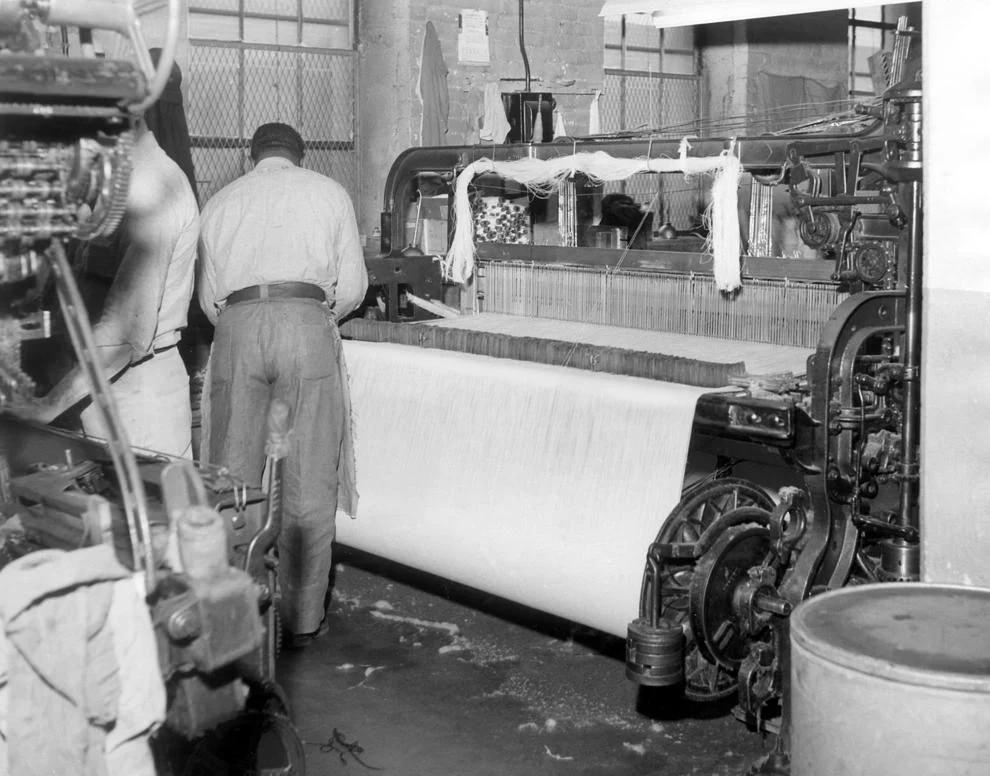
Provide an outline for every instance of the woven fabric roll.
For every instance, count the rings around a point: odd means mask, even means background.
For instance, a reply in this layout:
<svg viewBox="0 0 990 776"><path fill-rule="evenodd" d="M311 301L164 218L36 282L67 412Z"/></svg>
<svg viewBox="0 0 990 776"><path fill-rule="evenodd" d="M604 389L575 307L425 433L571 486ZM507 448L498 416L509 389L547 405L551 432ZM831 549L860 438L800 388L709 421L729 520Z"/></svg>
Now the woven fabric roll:
<svg viewBox="0 0 990 776"><path fill-rule="evenodd" d="M585 343L577 339L564 340L543 336L528 336L515 332L483 331L476 326L493 320L497 323L512 320L510 316L492 316L482 314L421 325L359 319L352 319L342 324L341 333L345 338L373 342L385 342L527 361L627 376L643 377L701 387L720 388L732 384L732 379L747 374L745 362L725 359L715 361ZM581 327L601 330L606 327Z"/></svg>
<svg viewBox="0 0 990 776"><path fill-rule="evenodd" d="M337 539L344 544L618 636L624 636L628 622L636 617L646 552L665 516L679 500L696 400L704 388L385 343L346 341L344 347L350 375L355 428L360 512L355 520L337 518Z"/></svg>

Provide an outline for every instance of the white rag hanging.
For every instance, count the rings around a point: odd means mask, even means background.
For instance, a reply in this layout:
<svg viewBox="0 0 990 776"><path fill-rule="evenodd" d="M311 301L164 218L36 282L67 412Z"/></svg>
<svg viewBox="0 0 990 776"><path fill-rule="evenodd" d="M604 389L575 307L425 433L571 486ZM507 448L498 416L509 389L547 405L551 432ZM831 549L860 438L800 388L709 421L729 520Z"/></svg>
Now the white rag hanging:
<svg viewBox="0 0 990 776"><path fill-rule="evenodd" d="M485 85L484 94L484 113L483 124L479 136L482 141L497 143L503 143L510 129L510 125L506 117L497 82L490 82Z"/></svg>
<svg viewBox="0 0 990 776"><path fill-rule="evenodd" d="M543 127L542 104L542 94L538 98L536 111L533 117L533 128L531 141L534 143L543 143Z"/></svg>
<svg viewBox="0 0 990 776"><path fill-rule="evenodd" d="M589 124L588 135L596 135L601 133L600 111L599 102L601 94L601 90L596 90L591 101L589 112Z"/></svg>

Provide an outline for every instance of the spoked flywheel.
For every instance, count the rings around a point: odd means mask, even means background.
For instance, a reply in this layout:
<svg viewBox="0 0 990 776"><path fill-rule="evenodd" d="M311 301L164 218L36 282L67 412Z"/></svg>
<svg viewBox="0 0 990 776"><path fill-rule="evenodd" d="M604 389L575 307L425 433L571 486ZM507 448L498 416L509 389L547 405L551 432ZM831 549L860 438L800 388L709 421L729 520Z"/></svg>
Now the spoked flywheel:
<svg viewBox="0 0 990 776"><path fill-rule="evenodd" d="M769 528L765 525L747 523L730 526L717 538L714 544L698 561L691 580L689 617L691 630L699 651L706 661L729 670L733 676L748 653L753 632L740 620L737 597L740 587L760 574L750 572L768 569L770 578L775 578L776 570L772 566L773 555Z"/></svg>
<svg viewBox="0 0 990 776"><path fill-rule="evenodd" d="M695 576L700 560L666 559L660 570L661 617L667 622L681 625L685 633L684 658L684 691L687 698L695 701L708 702L730 697L737 692L736 670L730 662L713 660L708 649L699 649L694 618L689 617ZM717 519L734 510L749 507L771 512L775 502L765 491L749 481L739 478L719 478L690 490L664 522L657 537L656 543L694 543Z"/></svg>

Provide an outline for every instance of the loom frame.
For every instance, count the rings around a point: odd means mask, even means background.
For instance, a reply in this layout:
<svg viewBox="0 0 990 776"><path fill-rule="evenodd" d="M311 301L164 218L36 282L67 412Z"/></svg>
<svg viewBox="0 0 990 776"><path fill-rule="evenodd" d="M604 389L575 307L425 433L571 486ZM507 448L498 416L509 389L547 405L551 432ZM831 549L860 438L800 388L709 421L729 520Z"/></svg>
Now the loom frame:
<svg viewBox="0 0 990 776"><path fill-rule="evenodd" d="M831 284L841 295L821 329L803 375L763 375L736 383L736 390L703 394L696 404L691 449L714 460L710 473L685 491L684 499L697 504L741 463L770 463L792 473L801 485L779 489L773 509L729 510L692 541L671 541L670 521L682 520L685 500L672 511L648 551L640 618L630 624L627 675L640 684L668 685L685 679L677 667L693 647L707 661L720 676L738 677L739 716L752 726L780 734L786 752L787 712L775 719L764 711L787 697L786 615L807 597L853 582L918 579L918 439L921 302L921 73L885 94L883 105L864 110L850 132L816 132L761 137L691 139L690 155L736 154L756 183L788 186L791 201L805 219L803 237L812 247L825 248L825 260L797 260L758 255L741 257L743 280ZM387 179L382 217L382 252L397 277L402 275L403 206L411 199L420 178L452 188L459 172L480 159L557 158L583 151L603 151L618 157L676 157L681 139L649 137L595 138L546 143L409 149L397 157ZM477 245L478 271L467 288L465 310L485 299L485 267L516 264L677 277L711 275L708 256L701 250L615 250L610 248L487 243ZM750 652L741 660L668 614L659 575L667 563L689 563L697 569L692 607L715 605L745 638ZM745 557L772 556L774 573L733 566L733 549L746 542ZM710 590L718 571L743 581L733 590ZM830 181L826 191L801 191L800 183L824 175ZM388 320L401 326L404 319L389 308ZM693 612L694 622L709 622L704 612ZM688 642L676 636L683 628Z"/></svg>

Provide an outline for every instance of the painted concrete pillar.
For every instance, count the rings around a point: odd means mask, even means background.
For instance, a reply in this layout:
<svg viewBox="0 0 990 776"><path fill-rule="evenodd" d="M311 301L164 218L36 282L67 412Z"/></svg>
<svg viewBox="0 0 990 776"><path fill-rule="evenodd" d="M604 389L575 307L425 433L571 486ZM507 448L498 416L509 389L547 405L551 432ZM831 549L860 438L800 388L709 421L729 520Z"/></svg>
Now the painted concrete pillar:
<svg viewBox="0 0 990 776"><path fill-rule="evenodd" d="M358 89L357 113L360 193L355 201L359 230L368 236L379 223L387 174L396 156L412 144L413 93L410 88L410 79L417 70L416 55L410 46L409 30L410 0L394 0L390 2L367 2L359 4Z"/></svg>
<svg viewBox="0 0 990 776"><path fill-rule="evenodd" d="M975 0L923 3L924 143L924 303L922 354L921 519L922 541L922 575L926 581L990 586L990 329L990 201L983 190L984 172L990 176L985 129L990 121L990 102L987 98L990 75L983 25L964 21L981 15L983 6Z"/></svg>
<svg viewBox="0 0 990 776"><path fill-rule="evenodd" d="M746 21L738 21L704 26L699 32L701 70L703 78L703 118L717 126L733 117L745 116L747 111L746 88L749 52L746 42Z"/></svg>

